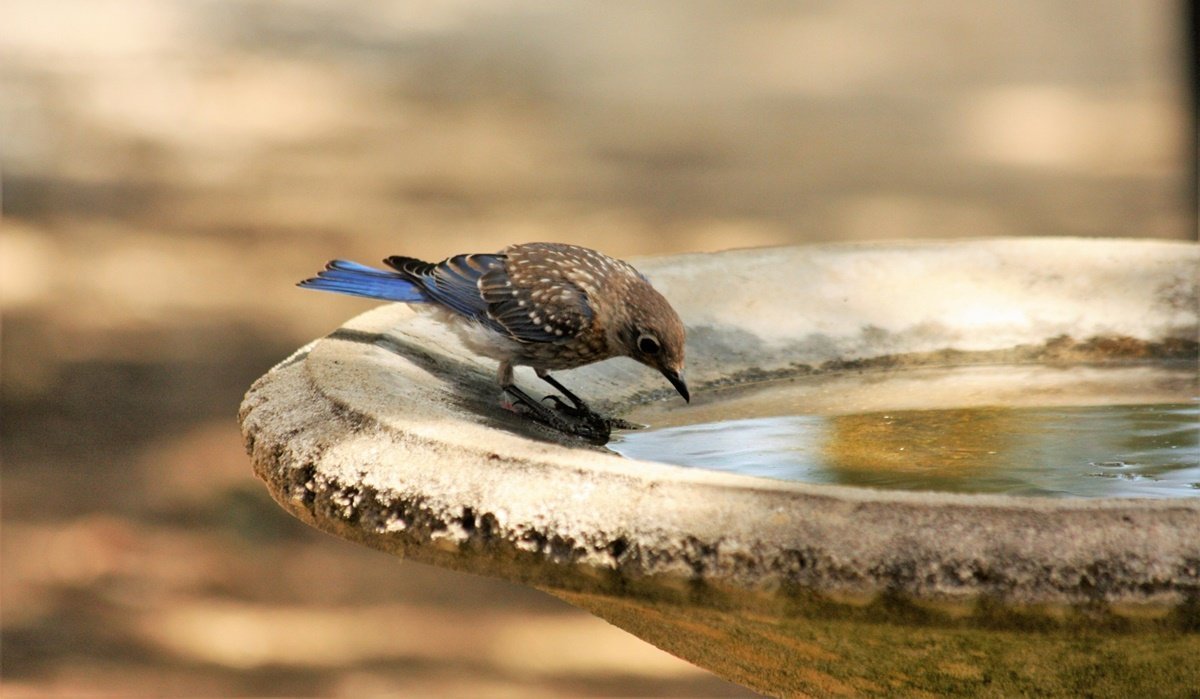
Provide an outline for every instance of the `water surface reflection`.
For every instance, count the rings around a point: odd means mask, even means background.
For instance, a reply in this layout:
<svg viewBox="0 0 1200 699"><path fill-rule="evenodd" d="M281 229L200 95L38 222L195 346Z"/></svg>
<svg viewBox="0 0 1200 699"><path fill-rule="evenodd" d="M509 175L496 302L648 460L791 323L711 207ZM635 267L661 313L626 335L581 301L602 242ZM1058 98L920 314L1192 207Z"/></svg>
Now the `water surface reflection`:
<svg viewBox="0 0 1200 699"><path fill-rule="evenodd" d="M1142 394L1125 394L1152 400L1156 389L1163 389L1156 402L1112 405L1097 399L1109 392L1098 390L1096 368L1040 372L1013 368L1023 380L1032 378L1024 398L1015 404L930 408L917 399L898 400L899 409L832 414L830 392L854 404L856 392L864 389L879 403L896 387L905 395L922 382L931 390L924 395L952 396L955 386L980 400L979 388L1004 377L1004 368L949 370L896 378L901 385L890 387L876 377L841 377L833 380L799 381L758 391L761 413L753 416L754 395L739 399L736 419L670 425L623 434L609 448L629 457L787 480L893 489L1071 497L1200 497L1200 403L1195 399L1194 378L1156 374ZM1112 393L1123 394L1123 383L1152 376L1135 370L1111 370ZM1039 394L1053 405L1036 405ZM714 403L701 415L713 416ZM672 411L671 418L677 419L686 413ZM1001 392L990 395L1000 403Z"/></svg>

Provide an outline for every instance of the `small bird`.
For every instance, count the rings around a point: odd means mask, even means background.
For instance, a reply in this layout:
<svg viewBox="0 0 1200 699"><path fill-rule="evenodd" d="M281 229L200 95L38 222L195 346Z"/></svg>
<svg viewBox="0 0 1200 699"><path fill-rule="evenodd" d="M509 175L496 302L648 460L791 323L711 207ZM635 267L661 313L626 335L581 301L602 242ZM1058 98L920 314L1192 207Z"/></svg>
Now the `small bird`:
<svg viewBox="0 0 1200 699"><path fill-rule="evenodd" d="M533 418L552 427L604 442L615 422L598 416L577 396L551 376L549 371L572 368L623 355L661 372L687 402L691 398L683 376L686 332L678 315L665 298L630 264L585 247L554 243L529 243L510 246L494 254L461 254L435 264L396 255L385 259L388 271L345 260L333 260L315 277L299 282L300 287L421 305L450 326L470 350L499 361L498 378L505 407L515 410L519 403ZM546 396L556 404L553 411L513 385L514 366L528 366L572 403L569 407L558 396ZM582 424L563 420L561 414L584 419Z"/></svg>

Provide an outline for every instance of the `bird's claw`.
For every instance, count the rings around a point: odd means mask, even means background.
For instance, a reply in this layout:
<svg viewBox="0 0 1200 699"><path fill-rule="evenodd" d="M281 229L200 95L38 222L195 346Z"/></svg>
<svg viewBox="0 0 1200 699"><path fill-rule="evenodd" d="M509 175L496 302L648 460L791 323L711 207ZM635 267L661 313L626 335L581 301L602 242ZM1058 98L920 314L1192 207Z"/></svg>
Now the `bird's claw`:
<svg viewBox="0 0 1200 699"><path fill-rule="evenodd" d="M586 418L601 417L584 404L571 404L556 395L551 395L543 396L543 401L552 401L554 410L558 412L577 418Z"/></svg>
<svg viewBox="0 0 1200 699"><path fill-rule="evenodd" d="M572 405L555 395L546 395L542 401L552 401L554 410L572 418L586 421L589 426L601 426L594 430L598 433L603 433L606 442L613 429L619 429L632 430L641 429L642 425L618 418L604 416L592 410L585 404Z"/></svg>
<svg viewBox="0 0 1200 699"><path fill-rule="evenodd" d="M613 418L602 416L591 409L585 402L550 375L546 373L539 373L540 378L555 388L562 395L548 394L542 400L551 400L554 405L554 410L577 420L585 420L592 432L603 435L603 442L607 440L613 429L639 429L643 426L618 418Z"/></svg>
<svg viewBox="0 0 1200 699"><path fill-rule="evenodd" d="M509 405L514 412L518 412L546 426L561 432L579 437L600 445L607 443L611 434L612 421L584 407L571 406L556 396L547 396L542 400L549 399L555 404L551 408L531 399L528 395L513 387L507 387L502 398L502 405L510 397L514 399Z"/></svg>
<svg viewBox="0 0 1200 699"><path fill-rule="evenodd" d="M611 434L611 427L609 419L585 407L573 406L563 401L556 396L547 396L554 401L554 414L560 419L564 419L570 426L566 431L598 444L603 444L607 442Z"/></svg>

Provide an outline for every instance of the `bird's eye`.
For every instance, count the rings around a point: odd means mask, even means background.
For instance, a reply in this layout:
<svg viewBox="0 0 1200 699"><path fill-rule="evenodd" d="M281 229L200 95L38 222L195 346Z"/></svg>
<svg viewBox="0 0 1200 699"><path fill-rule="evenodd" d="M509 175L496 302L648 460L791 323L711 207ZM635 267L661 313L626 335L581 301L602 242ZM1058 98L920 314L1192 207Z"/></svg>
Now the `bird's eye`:
<svg viewBox="0 0 1200 699"><path fill-rule="evenodd" d="M644 354L650 355L657 354L660 350L660 345L657 339L650 335L643 335L638 338L637 344L639 351Z"/></svg>

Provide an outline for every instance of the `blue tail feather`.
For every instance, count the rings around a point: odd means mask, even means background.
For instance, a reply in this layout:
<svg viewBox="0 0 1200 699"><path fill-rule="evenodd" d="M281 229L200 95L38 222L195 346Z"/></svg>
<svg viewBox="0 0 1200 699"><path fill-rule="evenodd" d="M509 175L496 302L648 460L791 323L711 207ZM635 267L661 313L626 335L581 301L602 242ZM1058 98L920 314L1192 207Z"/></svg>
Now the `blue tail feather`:
<svg viewBox="0 0 1200 699"><path fill-rule="evenodd" d="M326 291L367 298L404 302L425 302L427 298L416 284L397 273L378 269L347 260L333 260L315 277L299 282L300 287Z"/></svg>
<svg viewBox="0 0 1200 699"><path fill-rule="evenodd" d="M387 270L382 270L349 260L341 259L335 259L328 262L326 266L326 270L335 270L361 273L378 276L395 276L394 272Z"/></svg>

